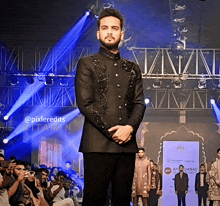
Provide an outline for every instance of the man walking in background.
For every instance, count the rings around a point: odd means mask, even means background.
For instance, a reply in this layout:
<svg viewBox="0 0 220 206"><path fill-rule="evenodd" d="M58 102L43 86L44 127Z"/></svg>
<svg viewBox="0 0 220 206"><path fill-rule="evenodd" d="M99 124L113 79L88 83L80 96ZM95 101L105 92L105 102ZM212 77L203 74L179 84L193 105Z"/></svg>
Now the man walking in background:
<svg viewBox="0 0 220 206"><path fill-rule="evenodd" d="M188 192L188 180L189 182L188 175L182 171L184 171L184 167L185 166L181 165L180 164L179 169L180 172L175 175L175 184L174 182L175 188L175 193L177 194L178 200L178 206L181 206L181 201L183 206L186 206L185 197Z"/></svg>
<svg viewBox="0 0 220 206"><path fill-rule="evenodd" d="M202 164L200 166L200 172L196 174L195 181L195 191L197 195L198 193L198 206L201 206L202 201L203 201L203 205L206 206L207 194L208 188L208 184L206 182L206 177L207 173L205 171L205 166L206 165Z"/></svg>
<svg viewBox="0 0 220 206"><path fill-rule="evenodd" d="M148 203L149 194L150 190L151 174L150 161L146 159L145 153L145 149L143 148L139 148L138 154L138 158L136 159L135 168L134 178L133 183L132 190L132 194L134 206L138 206L138 199L141 198L142 200L143 206L148 206L147 201Z"/></svg>

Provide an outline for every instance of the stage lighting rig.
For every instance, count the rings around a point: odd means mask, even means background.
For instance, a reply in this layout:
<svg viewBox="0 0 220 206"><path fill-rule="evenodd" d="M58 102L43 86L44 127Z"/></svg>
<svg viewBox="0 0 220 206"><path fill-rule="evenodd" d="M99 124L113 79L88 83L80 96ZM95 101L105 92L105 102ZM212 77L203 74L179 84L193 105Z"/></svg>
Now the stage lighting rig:
<svg viewBox="0 0 220 206"><path fill-rule="evenodd" d="M103 6L104 9L109 8L114 8L114 2L112 0L111 3L104 3Z"/></svg>
<svg viewBox="0 0 220 206"><path fill-rule="evenodd" d="M26 82L29 86L30 85L34 84L34 77L32 76L27 76L26 79L27 79Z"/></svg>
<svg viewBox="0 0 220 206"><path fill-rule="evenodd" d="M52 84L53 86L53 81L52 76L54 76L53 72L52 74L51 72L49 75L45 77L45 85L51 86Z"/></svg>
<svg viewBox="0 0 220 206"><path fill-rule="evenodd" d="M181 11L182 9L182 11L186 9L186 5L181 6L176 4L175 5L175 6L173 10L177 11Z"/></svg>
<svg viewBox="0 0 220 206"><path fill-rule="evenodd" d="M60 85L63 86L68 86L68 80L65 78L60 78Z"/></svg>
<svg viewBox="0 0 220 206"><path fill-rule="evenodd" d="M174 77L172 80L172 81L174 84L173 85L175 89L177 89L181 88L181 81L179 77Z"/></svg>
<svg viewBox="0 0 220 206"><path fill-rule="evenodd" d="M19 82L18 78L14 75L11 75L9 78L11 79L9 80L11 85L14 86L18 84Z"/></svg>
<svg viewBox="0 0 220 206"><path fill-rule="evenodd" d="M184 23L186 18L184 17L182 18L175 18L173 21L176 23Z"/></svg>
<svg viewBox="0 0 220 206"><path fill-rule="evenodd" d="M153 88L157 89L161 87L162 81L158 79L155 79L153 84Z"/></svg>
<svg viewBox="0 0 220 206"><path fill-rule="evenodd" d="M199 80L198 88L201 89L205 89L207 85L206 83L206 79L204 77Z"/></svg>

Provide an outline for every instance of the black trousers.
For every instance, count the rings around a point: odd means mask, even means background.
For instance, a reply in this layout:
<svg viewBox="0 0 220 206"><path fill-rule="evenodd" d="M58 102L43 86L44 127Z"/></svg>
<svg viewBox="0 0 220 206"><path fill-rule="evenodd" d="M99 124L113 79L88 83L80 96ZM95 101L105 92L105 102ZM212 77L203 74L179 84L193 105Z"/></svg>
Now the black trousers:
<svg viewBox="0 0 220 206"><path fill-rule="evenodd" d="M106 202L108 189L111 181L112 187L112 202L114 206L130 206L131 194L132 184L134 172L135 162L135 153L84 153L84 193L83 202L82 206L104 206Z"/></svg>
<svg viewBox="0 0 220 206"><path fill-rule="evenodd" d="M200 187L198 190L198 206L201 206L202 198L203 200L204 206L206 206L207 192L204 187Z"/></svg>
<svg viewBox="0 0 220 206"><path fill-rule="evenodd" d="M181 202L182 202L182 205L185 206L186 206L185 198L186 194L185 196L185 191L179 191L177 195L178 199L178 206L181 206Z"/></svg>
<svg viewBox="0 0 220 206"><path fill-rule="evenodd" d="M157 190L155 189L151 189L149 195L149 205L147 206L157 206L158 204L158 200L159 196L156 194Z"/></svg>

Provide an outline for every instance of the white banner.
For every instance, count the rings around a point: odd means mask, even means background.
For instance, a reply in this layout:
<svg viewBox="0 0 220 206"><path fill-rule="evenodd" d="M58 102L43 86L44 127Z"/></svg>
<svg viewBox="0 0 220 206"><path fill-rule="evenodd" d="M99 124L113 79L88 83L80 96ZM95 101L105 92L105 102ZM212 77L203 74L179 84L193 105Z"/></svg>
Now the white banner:
<svg viewBox="0 0 220 206"><path fill-rule="evenodd" d="M186 196L186 205L197 206L198 204L198 197L195 191L195 177L199 170L199 142L195 142L189 141L191 142L181 141L164 141L163 144L163 187L162 206L174 206L178 205L177 199L177 195L175 193L174 182L175 176L179 171L179 165L184 165L184 172L188 174L189 180L189 184L188 193Z"/></svg>

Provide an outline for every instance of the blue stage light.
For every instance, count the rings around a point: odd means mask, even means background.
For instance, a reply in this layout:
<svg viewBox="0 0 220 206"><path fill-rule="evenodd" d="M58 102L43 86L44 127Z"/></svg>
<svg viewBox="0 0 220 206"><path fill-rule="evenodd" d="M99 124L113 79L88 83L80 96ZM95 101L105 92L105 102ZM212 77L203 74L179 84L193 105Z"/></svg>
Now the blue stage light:
<svg viewBox="0 0 220 206"><path fill-rule="evenodd" d="M91 12L92 11L86 11L86 15L89 16Z"/></svg>
<svg viewBox="0 0 220 206"><path fill-rule="evenodd" d="M215 100L214 99L210 99L210 102L213 106L215 104Z"/></svg>
<svg viewBox="0 0 220 206"><path fill-rule="evenodd" d="M150 99L148 98L147 98L144 100L146 105L148 105L150 103Z"/></svg>
<svg viewBox="0 0 220 206"><path fill-rule="evenodd" d="M6 144L8 143L8 139L3 139L3 143Z"/></svg>
<svg viewBox="0 0 220 206"><path fill-rule="evenodd" d="M2 118L6 121L8 121L9 117L9 115L8 117L7 115Z"/></svg>

